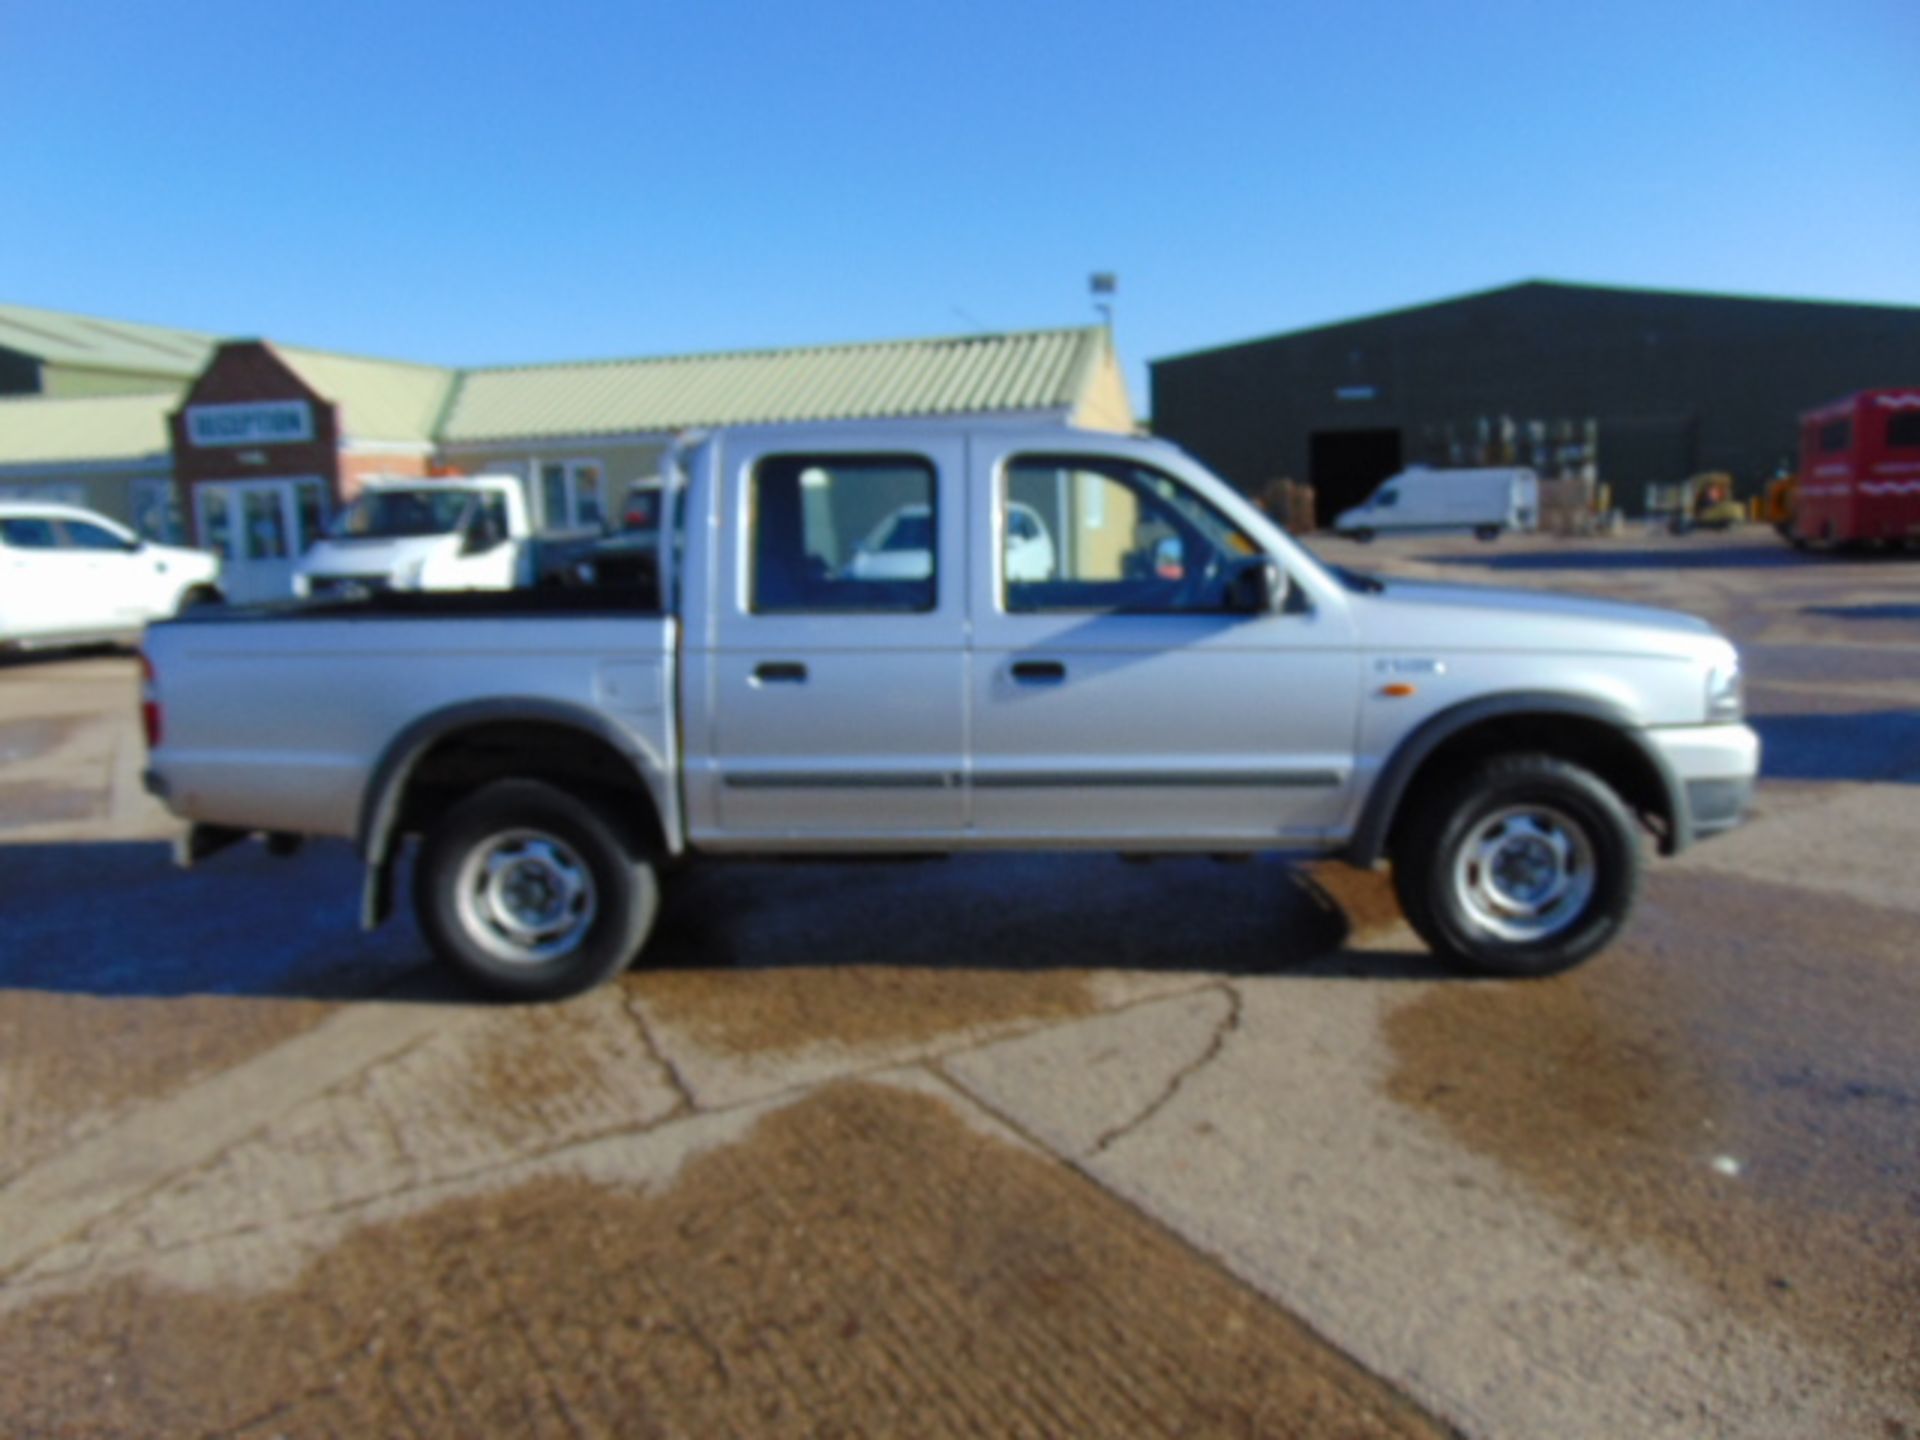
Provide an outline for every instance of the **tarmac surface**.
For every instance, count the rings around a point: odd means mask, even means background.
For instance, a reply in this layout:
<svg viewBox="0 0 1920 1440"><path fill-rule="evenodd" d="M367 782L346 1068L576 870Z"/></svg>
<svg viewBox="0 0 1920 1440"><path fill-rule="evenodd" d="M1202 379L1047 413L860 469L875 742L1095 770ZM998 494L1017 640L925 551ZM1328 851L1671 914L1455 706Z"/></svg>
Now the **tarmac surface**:
<svg viewBox="0 0 1920 1440"><path fill-rule="evenodd" d="M0 1414L10 1435L1093 1435L1852 1436L1920 1440L1920 886L1920 561L1800 557L1753 528L1725 536L1324 543L1327 558L1392 573L1577 591L1694 610L1741 642L1766 773L1749 825L1649 871L1639 914L1613 949L1564 978L1518 983L1458 979L1429 959L1400 921L1384 878L1327 867L1017 855L908 866L728 866L685 876L641 969L595 994L544 1008L479 1004L437 975L409 923L358 933L354 857L331 844L279 861L252 846L185 874L169 865L170 822L140 791L134 665L117 654L0 663Z"/></svg>

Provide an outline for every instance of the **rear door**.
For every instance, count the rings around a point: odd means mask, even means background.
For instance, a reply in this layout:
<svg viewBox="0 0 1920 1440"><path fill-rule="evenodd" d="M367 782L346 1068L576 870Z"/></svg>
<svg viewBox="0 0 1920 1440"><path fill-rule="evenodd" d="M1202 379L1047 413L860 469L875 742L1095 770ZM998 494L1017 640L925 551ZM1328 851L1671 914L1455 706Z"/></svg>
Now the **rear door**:
<svg viewBox="0 0 1920 1440"><path fill-rule="evenodd" d="M957 837L964 831L966 526L963 521L963 442L957 437L928 443L800 444L728 450L715 477L722 510L709 553L695 561L691 577L711 567L709 627L687 641L690 696L704 696L705 735L690 717L686 769L690 823L706 842L723 847L730 839L763 846L769 838L830 847L873 837Z"/></svg>
<svg viewBox="0 0 1920 1440"><path fill-rule="evenodd" d="M0 640L33 639L105 629L105 612L91 586L86 557L68 546L55 516L26 513L0 517Z"/></svg>
<svg viewBox="0 0 1920 1440"><path fill-rule="evenodd" d="M1255 542L1172 468L1065 446L1008 451L982 446L973 462L976 551L994 558L974 566L972 679L970 687L972 820L981 842L1276 848L1313 843L1339 823L1352 787L1358 665L1348 612L1333 596L1277 614L1235 613L1225 593L1232 569L1257 553ZM1008 517L1024 507L1038 516L1054 546L1050 572L1012 564L1017 544Z"/></svg>

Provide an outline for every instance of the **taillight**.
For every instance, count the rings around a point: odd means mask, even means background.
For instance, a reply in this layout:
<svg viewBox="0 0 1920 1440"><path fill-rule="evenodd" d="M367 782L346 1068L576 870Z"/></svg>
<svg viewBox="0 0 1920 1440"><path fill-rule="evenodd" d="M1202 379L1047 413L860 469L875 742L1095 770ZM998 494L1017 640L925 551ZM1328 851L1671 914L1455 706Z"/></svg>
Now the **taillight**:
<svg viewBox="0 0 1920 1440"><path fill-rule="evenodd" d="M144 734L149 751L155 750L160 746L163 735L163 708L159 699L156 672L149 657L142 651L139 657L142 680L141 705Z"/></svg>

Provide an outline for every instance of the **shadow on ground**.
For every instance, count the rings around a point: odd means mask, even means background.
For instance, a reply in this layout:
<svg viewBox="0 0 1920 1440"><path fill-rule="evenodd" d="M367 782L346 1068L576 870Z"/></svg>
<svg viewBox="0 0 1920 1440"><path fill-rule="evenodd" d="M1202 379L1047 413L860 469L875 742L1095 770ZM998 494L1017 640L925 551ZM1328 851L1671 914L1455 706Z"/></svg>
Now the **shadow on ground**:
<svg viewBox="0 0 1920 1440"><path fill-rule="evenodd" d="M919 864L715 864L677 872L642 970L723 971L864 967L986 973L1118 970L1429 980L1446 974L1423 953L1350 952L1349 941L1395 914L1380 877L1352 875L1327 886L1314 872L1265 859L1226 865L1196 856L1129 865L1109 855L974 856ZM360 866L348 846L321 844L283 861L249 845L181 873L163 843L0 846L0 894L9 936L0 960L0 990L159 998L198 995L470 1003L476 995L434 966L405 906L385 928L367 935L357 928Z"/></svg>
<svg viewBox="0 0 1920 1440"><path fill-rule="evenodd" d="M1896 709L1866 712L1831 714L1804 713L1751 715L1748 723L1762 736L1762 777L1787 780L1920 783L1920 710Z"/></svg>
<svg viewBox="0 0 1920 1440"><path fill-rule="evenodd" d="M177 869L165 842L0 845L0 914L5 914L5 945L0 951L0 989L151 998L220 995L330 1000L418 998L424 951L411 924L404 919L369 937L357 929L360 866L348 846L314 845L293 859L273 859L259 846L240 847L189 873Z"/></svg>
<svg viewBox="0 0 1920 1440"><path fill-rule="evenodd" d="M1902 603L1884 603L1863 605L1807 606L1803 612L1809 615L1853 621L1920 621L1920 604Z"/></svg>
<svg viewBox="0 0 1920 1440"><path fill-rule="evenodd" d="M64 664L108 658L131 658L137 646L104 643L70 648L37 650L0 650L0 671L40 669L53 670Z"/></svg>
<svg viewBox="0 0 1920 1440"><path fill-rule="evenodd" d="M1423 563L1474 568L1500 572L1565 572L1629 570L1661 570L1786 568L1819 563L1833 563L1777 544L1734 547L1689 548L1681 541L1670 547L1645 547L1602 550L1532 551L1491 554L1431 554L1418 557Z"/></svg>

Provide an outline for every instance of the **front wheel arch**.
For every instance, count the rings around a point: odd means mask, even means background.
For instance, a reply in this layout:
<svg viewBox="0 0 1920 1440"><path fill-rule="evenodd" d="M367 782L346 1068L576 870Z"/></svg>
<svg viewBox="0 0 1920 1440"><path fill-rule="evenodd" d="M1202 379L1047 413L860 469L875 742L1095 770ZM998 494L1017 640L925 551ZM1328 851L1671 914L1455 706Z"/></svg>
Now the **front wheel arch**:
<svg viewBox="0 0 1920 1440"><path fill-rule="evenodd" d="M1631 715L1607 703L1578 695L1519 691L1466 701L1427 719L1391 753L1372 784L1344 857L1364 869L1386 857L1418 797L1483 762L1505 754L1543 753L1593 771L1657 836L1661 854L1671 856L1687 849L1693 837L1682 784L1664 755L1649 741Z"/></svg>

